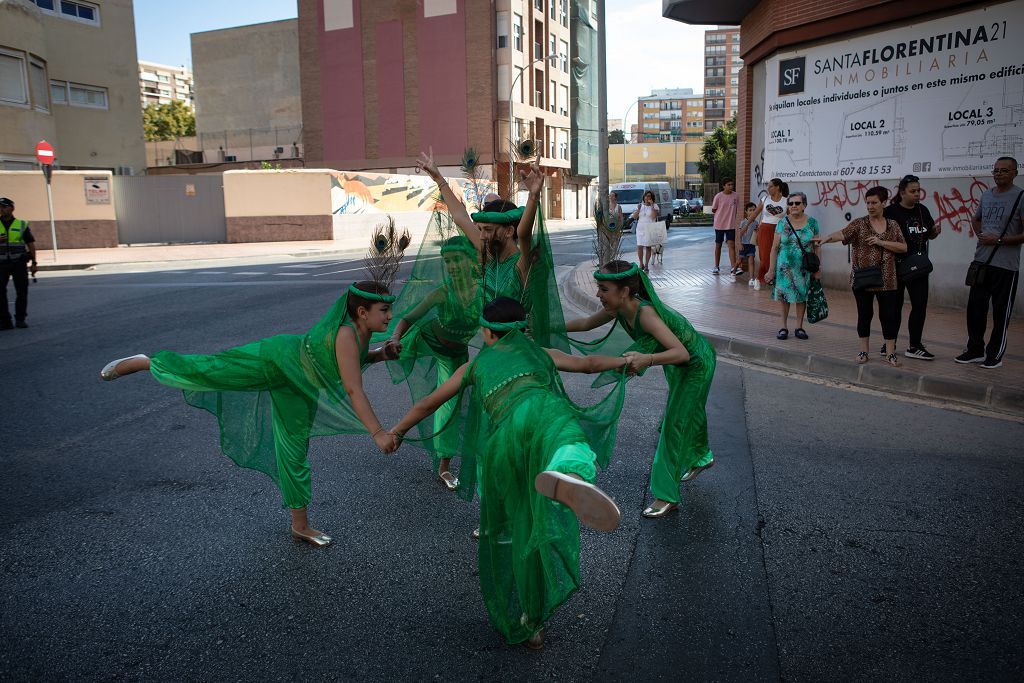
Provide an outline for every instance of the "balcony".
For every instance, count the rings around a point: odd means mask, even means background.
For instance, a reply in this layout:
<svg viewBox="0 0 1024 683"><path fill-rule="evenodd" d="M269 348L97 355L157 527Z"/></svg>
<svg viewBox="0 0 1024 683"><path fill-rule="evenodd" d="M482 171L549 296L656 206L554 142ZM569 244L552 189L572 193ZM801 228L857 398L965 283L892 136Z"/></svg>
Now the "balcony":
<svg viewBox="0 0 1024 683"><path fill-rule="evenodd" d="M716 108L717 109L705 109L705 119L724 119L726 115L726 111L724 108L720 109Z"/></svg>
<svg viewBox="0 0 1024 683"><path fill-rule="evenodd" d="M724 86L726 85L726 79L723 75L723 77L705 77L704 83L705 87Z"/></svg>

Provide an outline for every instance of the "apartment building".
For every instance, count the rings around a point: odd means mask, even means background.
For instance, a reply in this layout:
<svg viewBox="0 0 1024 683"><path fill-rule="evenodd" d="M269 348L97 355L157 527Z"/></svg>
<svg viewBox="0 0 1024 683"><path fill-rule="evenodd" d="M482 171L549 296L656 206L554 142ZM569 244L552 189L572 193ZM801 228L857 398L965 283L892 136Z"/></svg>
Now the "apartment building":
<svg viewBox="0 0 1024 683"><path fill-rule="evenodd" d="M55 147L57 165L64 169L106 169L125 174L143 171L145 163L141 112L139 106L137 60L132 0L8 0L0 3L0 170L30 170L37 167L34 150L38 141L45 139Z"/></svg>
<svg viewBox="0 0 1024 683"><path fill-rule="evenodd" d="M545 214L557 218L587 215L591 201L592 159L596 159L596 63L583 78L573 79L571 65L592 58L596 50L596 25L591 2L585 16L572 12L577 3L566 0L496 0L492 4L449 0L395 0L365 4L350 0L299 0L298 36L305 163L347 170L370 170L403 173L413 172L418 153L431 147L443 173L456 175L465 148L473 147L478 154L481 172L507 188L510 144L532 139L547 180L544 196ZM585 112L573 111L573 97L587 103ZM583 124L580 113L593 115ZM582 135L572 135L575 124Z"/></svg>
<svg viewBox="0 0 1024 683"><path fill-rule="evenodd" d="M635 142L680 142L685 140L689 131L688 123L694 115L692 103L699 101L701 114L703 114L703 99L699 95L695 95L692 88L654 89L651 95L639 98L639 136L630 141ZM703 128L699 133L703 136Z"/></svg>
<svg viewBox="0 0 1024 683"><path fill-rule="evenodd" d="M719 26L705 32L704 120L704 132L710 132L724 125L737 114L739 107L739 72L743 64L740 54L740 27Z"/></svg>
<svg viewBox="0 0 1024 683"><path fill-rule="evenodd" d="M189 108L194 109L194 87L192 71L183 66L177 67L139 60L138 64L140 97L142 109L151 104L168 104L175 100L184 102Z"/></svg>

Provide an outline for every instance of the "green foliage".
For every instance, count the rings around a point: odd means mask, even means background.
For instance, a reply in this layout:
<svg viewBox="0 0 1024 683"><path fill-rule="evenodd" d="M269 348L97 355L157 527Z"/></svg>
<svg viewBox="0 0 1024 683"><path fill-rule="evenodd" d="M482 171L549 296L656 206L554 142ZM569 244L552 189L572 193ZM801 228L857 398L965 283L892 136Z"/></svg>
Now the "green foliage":
<svg viewBox="0 0 1024 683"><path fill-rule="evenodd" d="M261 161L260 166L261 170L282 170L282 166L280 162L274 163L267 161Z"/></svg>
<svg viewBox="0 0 1024 683"><path fill-rule="evenodd" d="M625 144L625 136L624 131L617 129L609 132L608 139L609 144Z"/></svg>
<svg viewBox="0 0 1024 683"><path fill-rule="evenodd" d="M144 136L146 141L156 141L173 140L179 137L187 137L196 135L194 114L184 102L175 100L167 104L148 104L143 111Z"/></svg>
<svg viewBox="0 0 1024 683"><path fill-rule="evenodd" d="M735 179L737 138L736 121L735 117L726 123L724 127L718 128L706 139L701 151L701 157L697 165L705 183L717 183L723 178L731 178Z"/></svg>

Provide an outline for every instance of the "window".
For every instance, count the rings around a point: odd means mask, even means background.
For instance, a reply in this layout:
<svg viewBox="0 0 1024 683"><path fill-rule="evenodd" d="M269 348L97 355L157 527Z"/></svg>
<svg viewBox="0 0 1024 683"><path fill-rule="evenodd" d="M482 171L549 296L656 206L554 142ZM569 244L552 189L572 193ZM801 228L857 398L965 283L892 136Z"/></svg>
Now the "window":
<svg viewBox="0 0 1024 683"><path fill-rule="evenodd" d="M69 103L74 106L106 109L108 105L107 98L107 92L105 88L71 83L69 83Z"/></svg>
<svg viewBox="0 0 1024 683"><path fill-rule="evenodd" d="M42 60L34 57L30 57L30 65L29 72L31 87L31 92L33 104L36 110L50 112L50 103L48 83L45 64Z"/></svg>
<svg viewBox="0 0 1024 683"><path fill-rule="evenodd" d="M40 9L52 12L54 11L54 0L30 0L36 4Z"/></svg>
<svg viewBox="0 0 1024 683"><path fill-rule="evenodd" d="M733 109L734 108L738 107L738 98L731 98L730 101L730 105Z"/></svg>
<svg viewBox="0 0 1024 683"><path fill-rule="evenodd" d="M166 83L170 83L170 79L168 75L160 74L159 73L157 77L160 82Z"/></svg>
<svg viewBox="0 0 1024 683"><path fill-rule="evenodd" d="M539 42L534 42L534 60L541 59L544 57L543 52L543 45Z"/></svg>
<svg viewBox="0 0 1024 683"><path fill-rule="evenodd" d="M67 85L66 81L50 80L50 98L52 103L54 104L67 105Z"/></svg>
<svg viewBox="0 0 1024 683"><path fill-rule="evenodd" d="M730 84L734 86L738 86L738 77L731 77L730 80Z"/></svg>
<svg viewBox="0 0 1024 683"><path fill-rule="evenodd" d="M543 0L534 0L534 7L542 12L544 8L543 4Z"/></svg>
<svg viewBox="0 0 1024 683"><path fill-rule="evenodd" d="M0 50L0 103L27 106L29 102L28 84L25 59L23 53L4 50Z"/></svg>
<svg viewBox="0 0 1024 683"><path fill-rule="evenodd" d="M519 14L513 14L513 24L512 28L513 46L516 50L522 52L523 50L523 17Z"/></svg>
<svg viewBox="0 0 1024 683"><path fill-rule="evenodd" d="M552 20L556 20L556 5L554 0L549 0L549 15Z"/></svg>
<svg viewBox="0 0 1024 683"><path fill-rule="evenodd" d="M555 81L550 81L549 98L549 108L552 113L557 112L557 85Z"/></svg>
<svg viewBox="0 0 1024 683"><path fill-rule="evenodd" d="M560 0L560 22L564 28L569 26L568 17L568 0Z"/></svg>
<svg viewBox="0 0 1024 683"><path fill-rule="evenodd" d="M568 53L569 49L567 41L560 41L559 56L560 68L565 73L569 73L569 68Z"/></svg>
<svg viewBox="0 0 1024 683"><path fill-rule="evenodd" d="M84 23L99 24L99 9L96 5L80 2L75 2L67 0L60 0L60 12L63 17L75 19Z"/></svg>
<svg viewBox="0 0 1024 683"><path fill-rule="evenodd" d="M560 104L560 109L559 113L564 116L568 116L569 102L569 90L567 86L563 85L560 88L561 95Z"/></svg>
<svg viewBox="0 0 1024 683"><path fill-rule="evenodd" d="M550 34L549 39L549 43L548 56L553 57L557 55L558 44L556 36L554 34Z"/></svg>

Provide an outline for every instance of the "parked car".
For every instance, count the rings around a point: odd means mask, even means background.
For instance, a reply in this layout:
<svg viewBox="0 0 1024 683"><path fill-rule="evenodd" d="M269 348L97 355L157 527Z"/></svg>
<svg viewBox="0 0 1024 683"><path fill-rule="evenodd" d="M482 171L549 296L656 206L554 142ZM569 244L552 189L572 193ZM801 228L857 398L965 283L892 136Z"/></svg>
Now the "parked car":
<svg viewBox="0 0 1024 683"><path fill-rule="evenodd" d="M630 215L642 201L643 194L649 190L653 192L659 208L659 213L665 222L667 228L671 225L673 212L672 190L667 182L630 182L610 185L609 190L616 193L618 202L626 219L623 231L630 232L637 221L628 219Z"/></svg>
<svg viewBox="0 0 1024 683"><path fill-rule="evenodd" d="M703 213L704 206L702 199L698 198L694 198L687 200L689 212L692 213Z"/></svg>
<svg viewBox="0 0 1024 683"><path fill-rule="evenodd" d="M689 207L686 199L675 199L672 201L673 207L673 214L679 216L686 216L689 212Z"/></svg>

